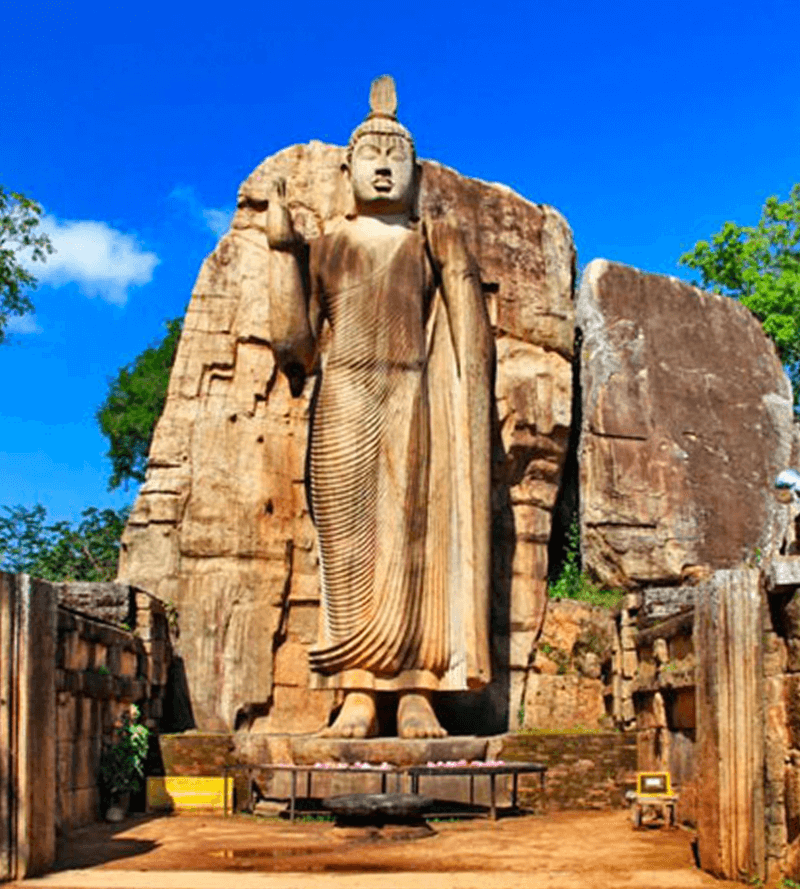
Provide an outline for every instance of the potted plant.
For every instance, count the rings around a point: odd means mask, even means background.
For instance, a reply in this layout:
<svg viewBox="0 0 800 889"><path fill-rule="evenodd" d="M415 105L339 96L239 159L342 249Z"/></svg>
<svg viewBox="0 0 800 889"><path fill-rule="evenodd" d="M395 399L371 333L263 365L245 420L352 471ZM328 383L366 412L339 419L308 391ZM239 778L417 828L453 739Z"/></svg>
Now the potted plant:
<svg viewBox="0 0 800 889"><path fill-rule="evenodd" d="M131 705L128 711L122 713L114 729L114 741L102 754L100 764L100 777L109 805L106 812L106 820L114 822L122 821L127 812L131 793L137 791L142 785L144 778L144 766L149 744L149 731L147 727L137 722L140 714L137 706Z"/></svg>

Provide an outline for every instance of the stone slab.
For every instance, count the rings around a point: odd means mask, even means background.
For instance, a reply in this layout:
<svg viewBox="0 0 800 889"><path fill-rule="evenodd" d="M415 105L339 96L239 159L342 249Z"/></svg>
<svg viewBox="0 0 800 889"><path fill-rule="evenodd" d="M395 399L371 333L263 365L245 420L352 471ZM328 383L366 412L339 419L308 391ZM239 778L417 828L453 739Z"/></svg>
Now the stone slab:
<svg viewBox="0 0 800 889"><path fill-rule="evenodd" d="M74 609L86 615L116 624L124 623L131 627L136 625L133 591L128 584L112 582L93 582L74 581L56 585L58 604Z"/></svg>
<svg viewBox="0 0 800 889"><path fill-rule="evenodd" d="M296 764L310 765L319 762L355 763L360 762L379 764L386 762L395 765L417 765L429 762L440 762L465 760L469 761L485 759L488 741L484 738L468 736L437 739L374 738L359 740L336 739L312 737L294 739L291 744L292 761Z"/></svg>
<svg viewBox="0 0 800 889"><path fill-rule="evenodd" d="M642 594L642 602L640 618L640 625L643 629L675 616L693 607L696 596L696 587L691 585L667 586L655 586L646 588Z"/></svg>
<svg viewBox="0 0 800 889"><path fill-rule="evenodd" d="M776 593L787 592L800 586L800 556L774 556L764 567L767 586L768 591Z"/></svg>
<svg viewBox="0 0 800 889"><path fill-rule="evenodd" d="M412 793L355 793L324 799L323 806L342 819L356 819L373 821L380 824L387 823L396 823L420 818L433 804L432 798Z"/></svg>
<svg viewBox="0 0 800 889"><path fill-rule="evenodd" d="M226 733L211 733L190 732L182 734L162 734L158 739L161 757L165 774L177 776L212 776L221 775L223 768L233 763L234 742L232 736Z"/></svg>

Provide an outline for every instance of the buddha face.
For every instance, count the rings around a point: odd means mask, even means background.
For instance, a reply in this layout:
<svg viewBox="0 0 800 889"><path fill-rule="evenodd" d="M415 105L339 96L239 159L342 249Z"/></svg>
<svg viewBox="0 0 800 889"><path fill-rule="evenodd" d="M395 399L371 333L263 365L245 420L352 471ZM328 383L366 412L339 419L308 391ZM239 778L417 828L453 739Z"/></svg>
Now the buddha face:
<svg viewBox="0 0 800 889"><path fill-rule="evenodd" d="M415 159L410 145L404 137L393 135L367 133L358 139L353 149L350 172L352 186L358 212L367 215L389 215L409 212L413 200L415 183Z"/></svg>

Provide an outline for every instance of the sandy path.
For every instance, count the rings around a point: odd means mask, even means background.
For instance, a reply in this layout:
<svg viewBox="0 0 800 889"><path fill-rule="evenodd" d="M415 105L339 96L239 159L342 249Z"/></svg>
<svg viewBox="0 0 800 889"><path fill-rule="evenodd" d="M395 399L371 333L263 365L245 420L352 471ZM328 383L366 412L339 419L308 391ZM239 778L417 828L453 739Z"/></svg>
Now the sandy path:
<svg viewBox="0 0 800 889"><path fill-rule="evenodd" d="M682 830L632 830L627 811L566 813L505 819L495 823L480 821L437 823L435 836L415 841L368 841L339 836L329 823L299 823L238 817L226 819L203 816L183 816L130 820L121 829L101 824L76 832L61 850L58 872L19 884L22 889L45 887L53 889L152 889L157 886L166 889L295 889L310 886L320 889L524 889L555 888L568 889L661 889L741 885L718 881L694 867L690 834Z"/></svg>

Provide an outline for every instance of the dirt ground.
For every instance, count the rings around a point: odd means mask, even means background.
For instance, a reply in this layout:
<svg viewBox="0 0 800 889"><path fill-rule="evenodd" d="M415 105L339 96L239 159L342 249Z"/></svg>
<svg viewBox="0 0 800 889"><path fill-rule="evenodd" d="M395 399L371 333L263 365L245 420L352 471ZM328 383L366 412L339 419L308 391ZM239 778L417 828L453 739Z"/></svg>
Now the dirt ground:
<svg viewBox="0 0 800 889"><path fill-rule="evenodd" d="M202 816L134 817L119 825L94 825L73 833L61 846L56 872L17 884L21 889L90 889L108 887L115 889L228 889L298 889L309 886L330 889L533 889L546 886L561 889L664 889L691 887L730 887L742 885L715 880L695 867L691 845L693 834L683 829L652 828L634 832L627 811L575 812L507 818L494 822L479 820L434 823L435 835L410 841L379 839L345 833L328 822L299 822L292 824L275 818Z"/></svg>

